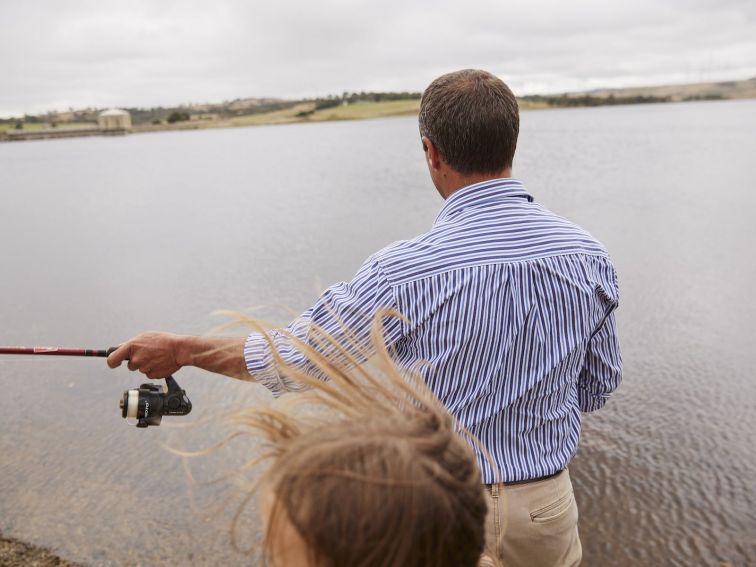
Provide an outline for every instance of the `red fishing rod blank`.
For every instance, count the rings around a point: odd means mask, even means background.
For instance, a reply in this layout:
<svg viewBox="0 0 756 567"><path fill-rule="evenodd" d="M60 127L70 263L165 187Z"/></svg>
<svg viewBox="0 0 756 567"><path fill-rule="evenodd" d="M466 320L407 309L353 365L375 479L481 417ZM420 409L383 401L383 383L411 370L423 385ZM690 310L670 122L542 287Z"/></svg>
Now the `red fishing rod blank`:
<svg viewBox="0 0 756 567"><path fill-rule="evenodd" d="M98 357L106 357L117 348L115 346L108 349L79 349L75 348L43 347L37 346L35 347L0 347L0 354L17 355L35 355L58 356Z"/></svg>

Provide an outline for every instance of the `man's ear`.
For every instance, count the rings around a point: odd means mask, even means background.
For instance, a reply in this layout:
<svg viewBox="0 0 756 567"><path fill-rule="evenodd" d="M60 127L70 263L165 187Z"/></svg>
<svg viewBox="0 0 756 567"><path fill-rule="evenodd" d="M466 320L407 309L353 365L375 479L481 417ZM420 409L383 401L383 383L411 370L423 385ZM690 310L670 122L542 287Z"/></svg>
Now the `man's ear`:
<svg viewBox="0 0 756 567"><path fill-rule="evenodd" d="M426 160L430 168L436 170L440 168L441 164L441 157L439 152L437 148L433 143L426 135L421 138L425 154Z"/></svg>

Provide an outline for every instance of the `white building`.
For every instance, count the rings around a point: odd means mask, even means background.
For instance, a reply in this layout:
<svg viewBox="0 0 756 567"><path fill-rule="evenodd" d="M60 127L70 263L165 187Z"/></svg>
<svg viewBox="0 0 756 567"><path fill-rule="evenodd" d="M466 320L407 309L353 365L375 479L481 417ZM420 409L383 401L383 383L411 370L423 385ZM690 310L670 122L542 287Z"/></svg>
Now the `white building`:
<svg viewBox="0 0 756 567"><path fill-rule="evenodd" d="M123 132L131 130L131 121L130 114L126 111L118 109L110 109L100 113L98 117L98 125L99 129L105 132Z"/></svg>

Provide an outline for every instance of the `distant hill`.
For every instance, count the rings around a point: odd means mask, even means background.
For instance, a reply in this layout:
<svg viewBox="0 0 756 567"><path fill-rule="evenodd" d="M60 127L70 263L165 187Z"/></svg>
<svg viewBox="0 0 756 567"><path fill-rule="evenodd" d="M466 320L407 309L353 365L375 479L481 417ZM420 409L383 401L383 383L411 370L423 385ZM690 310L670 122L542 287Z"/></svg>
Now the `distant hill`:
<svg viewBox="0 0 756 567"><path fill-rule="evenodd" d="M745 80L720 82L609 89L595 89L590 91L570 92L553 95L525 95L520 100L522 109L531 109L557 107L575 107L674 102L705 100L718 100L756 98L756 78Z"/></svg>
<svg viewBox="0 0 756 567"><path fill-rule="evenodd" d="M614 89L600 89L591 91L587 93L569 93L569 96L579 96L585 94L597 96L608 96L612 94L616 97L621 96L627 97L640 96L669 97L670 101L675 102L691 100L733 99L756 98L756 77L746 80L657 86Z"/></svg>

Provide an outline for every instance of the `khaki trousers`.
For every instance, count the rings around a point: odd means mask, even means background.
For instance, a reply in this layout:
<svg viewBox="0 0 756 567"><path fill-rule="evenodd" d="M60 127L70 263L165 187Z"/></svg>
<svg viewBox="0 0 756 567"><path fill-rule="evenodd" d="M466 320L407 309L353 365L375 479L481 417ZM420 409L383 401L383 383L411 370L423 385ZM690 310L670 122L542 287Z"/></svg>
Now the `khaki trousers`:
<svg viewBox="0 0 756 567"><path fill-rule="evenodd" d="M566 470L556 476L544 480L507 486L501 484L486 486L486 492L489 509L486 522L486 539L487 553L498 558L504 567L558 567L579 565L582 557L582 549L578 534L578 512L568 471Z"/></svg>

